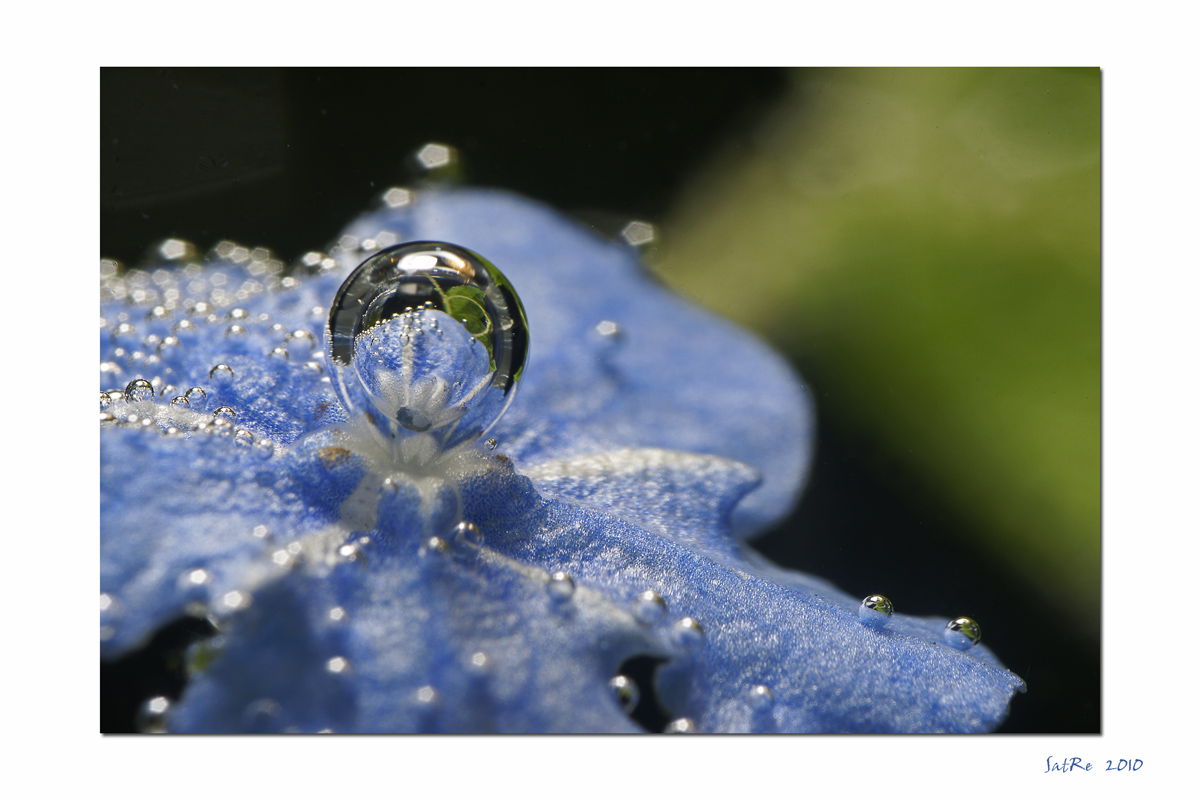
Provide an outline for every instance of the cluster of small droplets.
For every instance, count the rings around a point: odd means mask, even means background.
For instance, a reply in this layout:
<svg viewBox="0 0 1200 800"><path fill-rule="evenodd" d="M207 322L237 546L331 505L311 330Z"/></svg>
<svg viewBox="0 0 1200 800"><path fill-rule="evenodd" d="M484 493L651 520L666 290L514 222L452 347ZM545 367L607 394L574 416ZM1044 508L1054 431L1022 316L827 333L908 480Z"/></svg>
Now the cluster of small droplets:
<svg viewBox="0 0 1200 800"><path fill-rule="evenodd" d="M305 275L333 272L345 266L325 253L308 253L290 267L264 247L252 248L224 240L203 256L188 242L170 238L152 249L143 266L127 269L112 259L101 260L100 270L102 357L100 422L107 425L134 426L168 435L203 433L224 435L266 457L275 453L275 443L237 424L236 413L229 405L212 412L212 391L234 386L234 369L227 363L210 364L207 376L192 374L191 346L216 337L244 350L253 341L267 340L263 355L278 361L295 363L309 379L328 383L317 331L285 326L253 310L260 294L298 289Z"/></svg>

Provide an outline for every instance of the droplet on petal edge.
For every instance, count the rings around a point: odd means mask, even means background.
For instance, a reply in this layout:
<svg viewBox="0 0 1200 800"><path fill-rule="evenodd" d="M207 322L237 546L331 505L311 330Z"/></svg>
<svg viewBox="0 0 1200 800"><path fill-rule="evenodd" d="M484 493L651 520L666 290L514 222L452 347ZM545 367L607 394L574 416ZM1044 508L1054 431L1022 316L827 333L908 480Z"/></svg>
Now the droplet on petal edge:
<svg viewBox="0 0 1200 800"><path fill-rule="evenodd" d="M348 413L362 415L386 435L397 440L428 431L445 449L483 435L498 420L512 400L525 363L529 339L528 324L517 294L503 274L479 254L444 242L415 242L389 247L374 254L353 271L339 289L331 306L326 331L326 362L333 367L333 387Z"/></svg>
<svg viewBox="0 0 1200 800"><path fill-rule="evenodd" d="M964 616L953 619L947 625L943 633L944 640L950 646L960 650L967 650L979 643L981 639L981 630L979 624L972 619Z"/></svg>
<svg viewBox="0 0 1200 800"><path fill-rule="evenodd" d="M893 614L893 605L889 599L884 596L875 594L864 598L858 612L860 622L867 627L875 629L882 629L887 625Z"/></svg>

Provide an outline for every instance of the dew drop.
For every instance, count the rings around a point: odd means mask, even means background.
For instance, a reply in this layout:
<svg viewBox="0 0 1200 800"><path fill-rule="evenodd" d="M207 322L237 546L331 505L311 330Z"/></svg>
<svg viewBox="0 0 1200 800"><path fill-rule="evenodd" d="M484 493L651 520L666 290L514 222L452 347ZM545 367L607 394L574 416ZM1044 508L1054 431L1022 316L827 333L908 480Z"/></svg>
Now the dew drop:
<svg viewBox="0 0 1200 800"><path fill-rule="evenodd" d="M963 616L953 619L947 625L943 633L944 641L950 646L960 650L967 650L981 642L981 630L979 624L971 618Z"/></svg>
<svg viewBox="0 0 1200 800"><path fill-rule="evenodd" d="M214 422L219 422L223 420L226 422L231 423L236 420L236 412L231 407L225 406L221 406L213 411L212 418Z"/></svg>
<svg viewBox="0 0 1200 800"><path fill-rule="evenodd" d="M764 685L756 685L751 688L748 693L748 701L751 708L755 711L759 712L768 710L772 708L774 704L774 693L770 688Z"/></svg>
<svg viewBox="0 0 1200 800"><path fill-rule="evenodd" d="M658 593L652 590L646 590L639 594L634 600L632 612L636 620L644 625L652 625L658 622L665 616L667 609L666 603Z"/></svg>
<svg viewBox="0 0 1200 800"><path fill-rule="evenodd" d="M609 687L622 710L627 714L632 712L637 706L640 699L640 693L636 683L628 677L623 675L617 675L609 681Z"/></svg>
<svg viewBox="0 0 1200 800"><path fill-rule="evenodd" d="M473 548L477 548L481 547L483 543L483 539L481 531L473 522L461 521L454 527L453 538L457 545Z"/></svg>
<svg viewBox="0 0 1200 800"><path fill-rule="evenodd" d="M186 396L181 395L173 397L170 401L170 406L177 407L186 408L190 406L190 404Z"/></svg>
<svg viewBox="0 0 1200 800"><path fill-rule="evenodd" d="M241 325L235 324L227 327L225 334L227 336L243 336L247 334L245 327Z"/></svg>
<svg viewBox="0 0 1200 800"><path fill-rule="evenodd" d="M432 555L439 555L448 552L449 546L447 542L440 537L434 536L427 539L418 552L419 556L424 557Z"/></svg>
<svg viewBox="0 0 1200 800"><path fill-rule="evenodd" d="M695 733L697 729L695 723L689 718L680 718L668 723L662 732L671 734L680 733Z"/></svg>
<svg viewBox="0 0 1200 800"><path fill-rule="evenodd" d="M606 338L616 338L622 336L623 330L618 323L608 320L603 320L595 326L595 332L600 336Z"/></svg>
<svg viewBox="0 0 1200 800"><path fill-rule="evenodd" d="M255 440L253 434L249 431L245 429L236 429L234 437L234 443L246 447L253 445Z"/></svg>
<svg viewBox="0 0 1200 800"><path fill-rule="evenodd" d="M124 391L124 396L127 402L145 402L154 400L154 389L151 383L144 379L137 379L128 383Z"/></svg>
<svg viewBox="0 0 1200 800"><path fill-rule="evenodd" d="M190 407L197 410L203 410L207 400L207 394L202 387L190 387L184 394L184 397Z"/></svg>
<svg viewBox="0 0 1200 800"><path fill-rule="evenodd" d="M489 451L495 450L498 445L496 438L491 438L486 441L486 446Z"/></svg>
<svg viewBox="0 0 1200 800"><path fill-rule="evenodd" d="M143 733L161 734L166 732L166 717L171 705L169 698L162 696L157 696L148 699L141 704L137 712L136 723L138 730Z"/></svg>
<svg viewBox="0 0 1200 800"><path fill-rule="evenodd" d="M676 623L672 632L674 642L678 645L689 649L699 645L705 640L705 632L703 627L696 619L689 617L684 617Z"/></svg>
<svg viewBox="0 0 1200 800"><path fill-rule="evenodd" d="M440 702L441 696L432 686L425 686L418 689L415 693L415 698L418 703L425 706L431 706L436 705Z"/></svg>
<svg viewBox="0 0 1200 800"><path fill-rule="evenodd" d="M308 358L315 346L315 340L312 334L305 330L299 329L287 334L284 341L284 346L289 354L297 358Z"/></svg>
<svg viewBox="0 0 1200 800"><path fill-rule="evenodd" d="M109 393L101 391L100 394L100 409L103 410L108 408L113 404L113 400Z"/></svg>
<svg viewBox="0 0 1200 800"><path fill-rule="evenodd" d="M245 609L250 605L252 598L249 593L237 590L232 590L221 597L221 605L224 610L235 611Z"/></svg>
<svg viewBox="0 0 1200 800"><path fill-rule="evenodd" d="M270 439L262 438L254 442L254 455L261 460L265 461L274 456L274 444Z"/></svg>
<svg viewBox="0 0 1200 800"><path fill-rule="evenodd" d="M575 583L569 574L564 571L557 571L551 575L546 585L547 591L551 598L556 601L566 601L572 597L576 588Z"/></svg>
<svg viewBox="0 0 1200 800"><path fill-rule="evenodd" d="M889 599L884 596L876 594L864 598L858 612L860 622L867 627L878 630L884 628L888 623L893 614L893 605Z"/></svg>
<svg viewBox="0 0 1200 800"><path fill-rule="evenodd" d="M480 436L496 422L512 400L524 366L528 344L528 326L517 293L500 271L476 253L448 243L416 242L385 248L363 262L342 284L331 307L326 328L326 363L332 367L334 390L349 413L364 415L388 436L398 439L429 431L445 449Z"/></svg>
<svg viewBox="0 0 1200 800"><path fill-rule="evenodd" d="M234 375L232 368L229 365L221 363L216 365L210 369L209 377L212 382L219 385L227 385L233 381Z"/></svg>

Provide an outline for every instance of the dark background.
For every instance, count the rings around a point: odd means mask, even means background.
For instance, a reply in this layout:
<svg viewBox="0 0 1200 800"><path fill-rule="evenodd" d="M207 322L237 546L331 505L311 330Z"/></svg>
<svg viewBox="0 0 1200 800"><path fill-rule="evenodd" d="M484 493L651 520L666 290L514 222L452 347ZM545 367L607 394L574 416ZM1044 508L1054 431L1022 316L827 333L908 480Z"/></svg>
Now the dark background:
<svg viewBox="0 0 1200 800"><path fill-rule="evenodd" d="M752 131L788 89L789 73L774 69L438 69L364 70L102 69L101 76L101 255L134 265L150 245L167 237L187 238L204 250L223 238L268 247L286 261L327 244L344 225L389 186L413 182L410 154L429 140L452 144L462 153L466 181L526 194L611 231L625 219L661 220L696 169L724 148L753 147ZM981 623L986 643L1031 689L1015 698L1001 732L1100 732L1100 643L1078 632L1056 611L1016 588L1022 582L970 548L970 521L954 517L933 486L923 486L891 455L837 413L837 401L816 385L819 442L810 482L796 513L755 545L776 562L826 578L852 594L869 595L885 584L904 613L954 616L966 609ZM102 667L102 731L131 728L134 708L142 697L179 691L178 648L201 630L171 630L151 650Z"/></svg>

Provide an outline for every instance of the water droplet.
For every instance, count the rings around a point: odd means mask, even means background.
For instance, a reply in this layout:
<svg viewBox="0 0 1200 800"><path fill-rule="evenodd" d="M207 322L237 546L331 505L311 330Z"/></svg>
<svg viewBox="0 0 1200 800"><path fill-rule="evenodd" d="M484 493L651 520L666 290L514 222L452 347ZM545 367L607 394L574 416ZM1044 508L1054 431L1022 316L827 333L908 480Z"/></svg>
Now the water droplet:
<svg viewBox="0 0 1200 800"><path fill-rule="evenodd" d="M182 319L170 328L171 333L177 336L181 336L191 338L199 331L199 325L188 319Z"/></svg>
<svg viewBox="0 0 1200 800"><path fill-rule="evenodd" d="M257 458L264 461L273 457L275 450L274 443L269 439L263 438L254 442L254 453Z"/></svg>
<svg viewBox="0 0 1200 800"><path fill-rule="evenodd" d="M461 171L459 167L460 160L457 150L453 147L445 144L430 142L419 148L413 155L413 160L418 169L424 173L424 177L440 180L452 180L459 176Z"/></svg>
<svg viewBox="0 0 1200 800"><path fill-rule="evenodd" d="M221 363L212 367L209 373L209 377L212 382L219 385L232 383L234 376L233 370L229 365Z"/></svg>
<svg viewBox="0 0 1200 800"><path fill-rule="evenodd" d="M551 598L557 601L564 601L569 599L573 596L576 587L574 581L569 574L563 571L557 571L551 575L546 585L547 591Z"/></svg>
<svg viewBox="0 0 1200 800"><path fill-rule="evenodd" d="M446 553L450 549L447 543L444 539L434 536L427 539L418 552L419 556L424 557L431 555L437 555Z"/></svg>
<svg viewBox="0 0 1200 800"><path fill-rule="evenodd" d="M477 549L482 546L483 542L482 534L478 527L474 523L463 521L457 524L454 529L453 536L454 541L459 545Z"/></svg>
<svg viewBox="0 0 1200 800"><path fill-rule="evenodd" d="M652 590L645 590L635 598L632 609L632 613L637 621L645 625L652 625L658 622L665 616L667 609L666 603L658 593Z"/></svg>
<svg viewBox="0 0 1200 800"><path fill-rule="evenodd" d="M385 434L397 439L428 431L446 448L476 438L489 429L509 406L523 370L528 346L528 328L524 312L511 284L492 264L469 250L447 243L415 242L384 249L363 262L343 283L332 304L326 330L326 363L333 368L333 386L344 407L353 414L363 414Z"/></svg>
<svg viewBox="0 0 1200 800"><path fill-rule="evenodd" d="M695 733L697 729L695 723L689 718L681 718L673 721L666 725L663 731L665 733Z"/></svg>
<svg viewBox="0 0 1200 800"><path fill-rule="evenodd" d="M604 320L596 325L595 330L598 335L605 338L619 338L623 333L623 329L618 323L608 320Z"/></svg>
<svg viewBox="0 0 1200 800"><path fill-rule="evenodd" d="M636 683L625 675L617 675L609 681L609 687L622 710L627 714L632 712L637 706L640 699L640 693Z"/></svg>
<svg viewBox="0 0 1200 800"><path fill-rule="evenodd" d="M422 705L430 706L438 704L441 698L439 693L431 686L425 686L418 689L414 695L417 702Z"/></svg>
<svg viewBox="0 0 1200 800"><path fill-rule="evenodd" d="M630 222L622 229L620 236L629 244L635 247L641 247L653 244L657 236L656 227L647 222L635 220Z"/></svg>
<svg viewBox="0 0 1200 800"><path fill-rule="evenodd" d="M137 728L141 733L166 733L166 717L171 705L169 698L162 696L157 696L148 699L141 704L137 713L136 720Z"/></svg>
<svg viewBox="0 0 1200 800"><path fill-rule="evenodd" d="M491 438L486 441L486 446L489 451L495 450L498 445L496 438Z"/></svg>
<svg viewBox="0 0 1200 800"><path fill-rule="evenodd" d="M155 396L154 389L151 383L144 379L137 379L128 383L124 391L124 396L127 402L142 402L153 401Z"/></svg>
<svg viewBox="0 0 1200 800"><path fill-rule="evenodd" d="M248 447L254 444L254 437L252 433L245 429L238 429L235 431L234 440L235 444Z"/></svg>
<svg viewBox="0 0 1200 800"><path fill-rule="evenodd" d="M185 408L191 406L186 396L180 395L172 398L170 402L170 406Z"/></svg>
<svg viewBox="0 0 1200 800"><path fill-rule="evenodd" d="M308 358L315 346L315 340L312 334L305 330L299 329L287 334L284 340L284 346L289 354L297 358Z"/></svg>
<svg viewBox="0 0 1200 800"><path fill-rule="evenodd" d="M676 644L685 648L692 648L697 646L705 640L705 632L703 627L696 619L689 617L684 617L675 624L673 631L673 639Z"/></svg>
<svg viewBox="0 0 1200 800"><path fill-rule="evenodd" d="M235 324L227 327L225 334L227 336L242 336L247 334L245 327L241 325Z"/></svg>
<svg viewBox="0 0 1200 800"><path fill-rule="evenodd" d="M748 693L748 701L752 710L757 711L765 711L770 709L774 704L774 693L770 688L764 685L756 685L751 688Z"/></svg>
<svg viewBox="0 0 1200 800"><path fill-rule="evenodd" d="M280 346L272 349L269 354L269 357L283 361L287 361L290 359L288 351L285 347Z"/></svg>
<svg viewBox="0 0 1200 800"><path fill-rule="evenodd" d="M864 598L858 612L860 621L863 625L877 630L885 627L893 614L893 605L889 599L884 596L876 594Z"/></svg>
<svg viewBox="0 0 1200 800"><path fill-rule="evenodd" d="M947 625L943 633L945 642L950 646L960 650L970 649L981 641L981 630L979 624L971 618L963 616L953 619Z"/></svg>
<svg viewBox="0 0 1200 800"><path fill-rule="evenodd" d="M221 599L221 606L223 610L235 611L245 609L250 605L252 598L249 593L237 590L233 590L223 595Z"/></svg>
<svg viewBox="0 0 1200 800"><path fill-rule="evenodd" d="M207 393L200 387L190 387L183 395L189 406L196 410L203 410L207 400Z"/></svg>
<svg viewBox="0 0 1200 800"><path fill-rule="evenodd" d="M411 203L413 194L410 190L398 187L393 187L385 191L381 197L381 201L390 208L398 208L406 206Z"/></svg>
<svg viewBox="0 0 1200 800"><path fill-rule="evenodd" d="M231 321L243 321L249 319L249 314L245 309L239 308L233 308L227 315L227 319Z"/></svg>
<svg viewBox="0 0 1200 800"><path fill-rule="evenodd" d="M236 419L236 412L231 408L227 406L221 406L213 411L212 418L214 422L219 422L223 420L229 423L233 423Z"/></svg>
<svg viewBox="0 0 1200 800"><path fill-rule="evenodd" d="M121 322L112 330L111 335L112 340L122 342L132 342L136 334L136 330L133 325L127 322Z"/></svg>
<svg viewBox="0 0 1200 800"><path fill-rule="evenodd" d="M109 393L101 391L100 394L100 409L103 410L108 408L113 404L113 400Z"/></svg>

